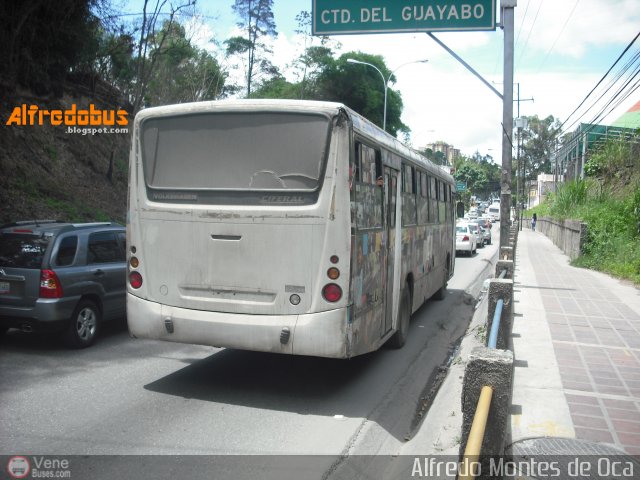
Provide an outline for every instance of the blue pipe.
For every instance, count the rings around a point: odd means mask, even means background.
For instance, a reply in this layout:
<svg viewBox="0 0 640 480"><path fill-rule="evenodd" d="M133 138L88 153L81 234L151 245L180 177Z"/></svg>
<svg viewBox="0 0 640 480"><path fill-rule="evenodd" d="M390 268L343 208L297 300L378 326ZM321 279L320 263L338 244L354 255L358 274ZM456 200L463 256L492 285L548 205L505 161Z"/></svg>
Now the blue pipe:
<svg viewBox="0 0 640 480"><path fill-rule="evenodd" d="M490 335L489 337L488 348L496 348L498 334L502 312L503 307L504 303L503 299L499 299L496 304Z"/></svg>

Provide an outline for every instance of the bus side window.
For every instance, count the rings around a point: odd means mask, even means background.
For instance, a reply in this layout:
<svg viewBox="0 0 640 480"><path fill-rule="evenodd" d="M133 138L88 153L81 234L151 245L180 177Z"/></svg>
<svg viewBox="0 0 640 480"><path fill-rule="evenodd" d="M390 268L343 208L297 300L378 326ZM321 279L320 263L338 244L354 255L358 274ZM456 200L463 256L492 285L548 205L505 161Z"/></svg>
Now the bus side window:
<svg viewBox="0 0 640 480"><path fill-rule="evenodd" d="M358 153L357 166L358 174L356 184L356 216L357 226L362 229L377 228L381 228L383 219L383 191L377 184L377 179L381 174L381 165L380 152L362 143L357 143L356 152Z"/></svg>
<svg viewBox="0 0 640 480"><path fill-rule="evenodd" d="M427 185L428 178L425 172L419 171L419 183L418 206L418 223L423 226L429 222L429 208L428 189Z"/></svg>
<svg viewBox="0 0 640 480"><path fill-rule="evenodd" d="M355 150L354 159L352 167L352 176L353 182L360 182L361 180L360 172L361 168L361 144L356 142L355 146Z"/></svg>
<svg viewBox="0 0 640 480"><path fill-rule="evenodd" d="M402 214L402 222L403 226L408 225L416 225L416 199L415 192L416 194L415 170L411 165L403 164Z"/></svg>
<svg viewBox="0 0 640 480"><path fill-rule="evenodd" d="M391 175L391 181L390 204L390 222L389 227L394 228L396 224L396 205L397 183L397 177Z"/></svg>
<svg viewBox="0 0 640 480"><path fill-rule="evenodd" d="M439 219L440 223L446 223L446 205L445 188L445 184L442 180L438 180L438 197L439 203L438 201L439 211Z"/></svg>
<svg viewBox="0 0 640 480"><path fill-rule="evenodd" d="M430 214L430 221L433 223L438 223L438 218L437 195L436 182L435 177L429 176L429 181L430 207L429 206Z"/></svg>

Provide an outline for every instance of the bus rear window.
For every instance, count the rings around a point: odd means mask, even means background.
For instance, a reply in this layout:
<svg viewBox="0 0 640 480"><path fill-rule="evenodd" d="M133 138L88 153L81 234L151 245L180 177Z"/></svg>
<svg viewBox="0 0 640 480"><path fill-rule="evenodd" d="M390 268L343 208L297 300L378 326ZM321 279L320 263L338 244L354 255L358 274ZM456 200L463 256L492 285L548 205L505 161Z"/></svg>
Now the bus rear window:
<svg viewBox="0 0 640 480"><path fill-rule="evenodd" d="M178 190L213 190L258 191L264 190L315 191L320 184L328 142L329 117L315 114L290 113L222 112L147 119L142 125L142 143L144 172L147 186L152 188Z"/></svg>

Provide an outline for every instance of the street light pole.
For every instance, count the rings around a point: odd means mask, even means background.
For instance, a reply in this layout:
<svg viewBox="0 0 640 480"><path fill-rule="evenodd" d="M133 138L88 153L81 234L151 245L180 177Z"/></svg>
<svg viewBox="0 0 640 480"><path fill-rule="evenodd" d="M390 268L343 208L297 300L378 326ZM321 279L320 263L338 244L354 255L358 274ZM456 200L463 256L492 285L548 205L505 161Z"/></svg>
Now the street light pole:
<svg viewBox="0 0 640 480"><path fill-rule="evenodd" d="M392 71L386 79L384 75L380 69L374 65L370 63L348 58L347 63L355 64L359 64L369 66L375 69L380 75L383 81L384 96L383 117L383 130L387 131L386 130L387 105L388 91L388 84L390 80L394 73L402 67L409 64L418 63L425 63L429 61L426 59L413 61L402 64Z"/></svg>

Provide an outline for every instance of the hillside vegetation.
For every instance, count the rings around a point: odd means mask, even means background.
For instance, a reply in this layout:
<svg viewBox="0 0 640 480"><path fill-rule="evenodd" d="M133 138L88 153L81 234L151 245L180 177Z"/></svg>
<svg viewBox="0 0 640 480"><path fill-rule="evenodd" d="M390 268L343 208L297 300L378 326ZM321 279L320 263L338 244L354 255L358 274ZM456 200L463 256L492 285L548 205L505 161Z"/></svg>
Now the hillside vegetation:
<svg viewBox="0 0 640 480"><path fill-rule="evenodd" d="M128 133L85 135L78 133L67 133L67 127L47 125L5 125L9 113L17 106L36 104L42 109L70 109L74 103L78 109L87 108L90 103L101 109L113 109L118 107L108 100L86 91L82 84L69 84L60 98L36 97L24 91L0 96L0 107L3 114L0 138L0 223L29 219L56 219L66 221L111 221L124 222L126 215L128 156L130 140Z"/></svg>
<svg viewBox="0 0 640 480"><path fill-rule="evenodd" d="M585 167L586 178L561 185L555 194L551 194L544 203L534 209L538 216L548 216L558 219L571 219L580 220L588 225L588 236L583 255L574 261L574 265L599 270L631 281L640 286L640 135L634 137L609 141L592 154Z"/></svg>

